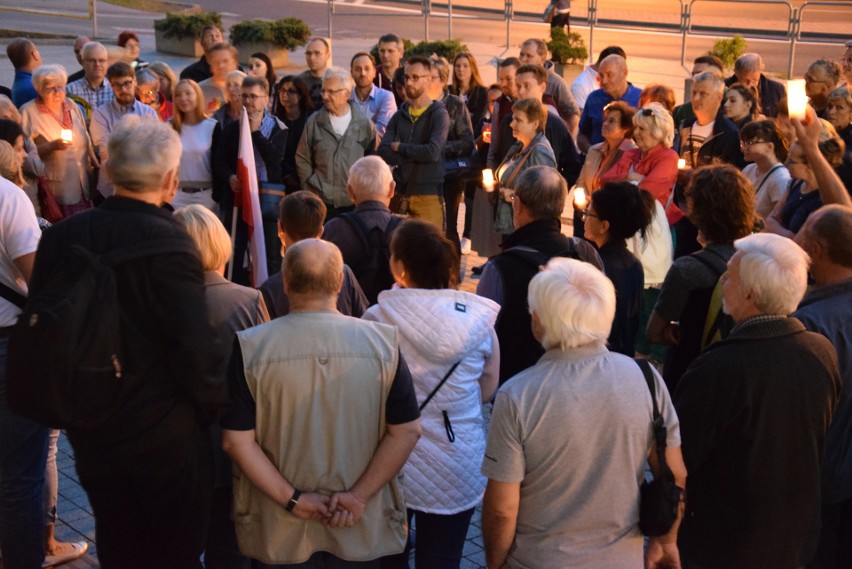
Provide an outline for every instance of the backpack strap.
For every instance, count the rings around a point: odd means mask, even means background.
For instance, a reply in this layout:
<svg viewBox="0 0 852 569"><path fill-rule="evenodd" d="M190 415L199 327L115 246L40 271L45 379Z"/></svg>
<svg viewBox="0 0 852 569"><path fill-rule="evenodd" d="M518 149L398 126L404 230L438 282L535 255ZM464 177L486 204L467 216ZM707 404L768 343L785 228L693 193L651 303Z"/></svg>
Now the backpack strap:
<svg viewBox="0 0 852 569"><path fill-rule="evenodd" d="M652 421L657 454L660 465L666 467L665 455L666 441L666 431L665 424L659 410L656 398L656 383L648 361L640 359L635 361L642 371L652 399L653 410Z"/></svg>
<svg viewBox="0 0 852 569"><path fill-rule="evenodd" d="M457 367L461 362L460 360L454 364L438 384L427 397L424 401L419 407L419 410L422 411L448 379L453 373Z"/></svg>
<svg viewBox="0 0 852 569"><path fill-rule="evenodd" d="M12 288L0 282L0 297L1 297L19 308L23 309L28 299Z"/></svg>
<svg viewBox="0 0 852 569"><path fill-rule="evenodd" d="M345 212L339 216L346 220L355 231L359 238L363 246L366 250L370 249L371 245L369 241L369 231L366 225L355 212ZM404 218L396 215L392 215L383 233L385 243L389 245L390 235L395 228Z"/></svg>
<svg viewBox="0 0 852 569"><path fill-rule="evenodd" d="M720 254L711 250L703 249L690 255L691 257L697 260L710 269L717 278L721 276L727 269L727 260ZM707 255L703 255L703 253L711 254L723 261L724 264L722 268L721 268L710 260Z"/></svg>
<svg viewBox="0 0 852 569"><path fill-rule="evenodd" d="M552 255L547 254L537 250L524 246L513 247L504 251L504 253L514 256L528 264L536 267L540 267L544 265L551 259L557 257L564 257L578 259L579 257L573 245L573 239L569 248Z"/></svg>

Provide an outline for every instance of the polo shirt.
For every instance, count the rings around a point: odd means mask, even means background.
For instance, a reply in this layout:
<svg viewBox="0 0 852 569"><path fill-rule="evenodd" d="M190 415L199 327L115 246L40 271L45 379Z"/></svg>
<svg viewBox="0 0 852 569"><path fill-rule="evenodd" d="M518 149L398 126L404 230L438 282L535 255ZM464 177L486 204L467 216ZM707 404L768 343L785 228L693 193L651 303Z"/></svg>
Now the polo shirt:
<svg viewBox="0 0 852 569"><path fill-rule="evenodd" d="M606 105L616 100L624 101L629 105L633 107L638 107L641 90L628 82L628 87L625 93L619 99L614 99L602 89L597 89L590 94L587 99L580 119L579 128L579 132L584 135L589 139L591 144L595 144L604 141L601 131L603 122L603 112Z"/></svg>

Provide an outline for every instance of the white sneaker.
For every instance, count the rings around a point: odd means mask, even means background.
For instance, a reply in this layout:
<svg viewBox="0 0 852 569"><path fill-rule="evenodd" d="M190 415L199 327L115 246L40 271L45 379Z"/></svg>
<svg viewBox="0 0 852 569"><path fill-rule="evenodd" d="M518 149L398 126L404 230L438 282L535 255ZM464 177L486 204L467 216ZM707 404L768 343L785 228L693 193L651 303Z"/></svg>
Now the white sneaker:
<svg viewBox="0 0 852 569"><path fill-rule="evenodd" d="M461 255L469 255L471 252L471 243L470 239L466 238L462 238L460 243Z"/></svg>
<svg viewBox="0 0 852 569"><path fill-rule="evenodd" d="M42 567L51 567L69 562L77 559L83 556L88 551L88 543L84 541L78 542L66 542L62 544L69 547L64 547L65 551L52 555L46 555Z"/></svg>

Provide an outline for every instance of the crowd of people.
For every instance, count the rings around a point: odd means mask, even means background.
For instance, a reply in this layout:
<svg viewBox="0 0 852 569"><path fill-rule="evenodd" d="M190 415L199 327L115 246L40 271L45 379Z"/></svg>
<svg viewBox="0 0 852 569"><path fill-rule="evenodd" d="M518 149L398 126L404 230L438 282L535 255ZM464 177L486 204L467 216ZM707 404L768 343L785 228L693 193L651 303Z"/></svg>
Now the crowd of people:
<svg viewBox="0 0 852 569"><path fill-rule="evenodd" d="M325 567L458 569L475 509L480 505L487 567L834 569L852 563L852 41L838 61L820 57L803 75L809 103L804 115L789 112L785 86L767 77L759 53L743 54L730 75L712 54L695 58L688 97L680 106L666 84L632 85L624 49L610 45L570 85L555 71L544 40L530 38L497 64L497 83L484 84L474 54L406 56L401 38L389 33L351 58L349 69L330 65L331 39L313 36L305 46L306 71L280 77L266 53L252 53L245 68L217 26L202 31L203 56L178 74L163 62L141 61L137 35L123 31L113 47L81 37L74 42L79 72L43 61L33 41L18 37L6 45L16 76L0 98L0 547L5 569L33 569L80 558L88 544L55 540L58 430L16 413L6 386L26 379L6 372L9 342L26 301L61 289L64 268L81 248L105 259L146 242L152 250L114 266L121 353L112 355L124 387L94 428L67 428L80 480L95 514L98 557L104 569ZM260 195L266 259L251 258L249 223L239 213L241 139L251 138ZM683 491L673 523L645 540L640 530L640 486L648 479L669 479ZM461 255L485 256L475 293L459 291ZM553 27L567 26L570 2L552 4ZM252 283L252 268L263 260L271 277Z"/></svg>

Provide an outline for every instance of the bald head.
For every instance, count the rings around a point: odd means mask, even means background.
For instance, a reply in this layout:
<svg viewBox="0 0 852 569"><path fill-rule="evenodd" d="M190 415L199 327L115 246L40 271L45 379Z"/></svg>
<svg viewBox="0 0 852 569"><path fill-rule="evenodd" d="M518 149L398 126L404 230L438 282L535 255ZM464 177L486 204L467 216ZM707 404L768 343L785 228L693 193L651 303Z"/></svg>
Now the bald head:
<svg viewBox="0 0 852 569"><path fill-rule="evenodd" d="M366 201L378 201L388 205L392 196L395 184L393 180L392 173L387 163L378 156L373 155L360 158L350 167L347 189L353 201L356 205Z"/></svg>
<svg viewBox="0 0 852 569"><path fill-rule="evenodd" d="M620 55L612 54L603 59L599 67L600 85L603 90L614 99L619 99L626 93L628 85L627 80L628 71L627 66L626 59Z"/></svg>
<svg viewBox="0 0 852 569"><path fill-rule="evenodd" d="M75 41L73 45L73 49L78 63L82 65L82 50L83 46L91 41L87 36L78 36Z"/></svg>
<svg viewBox="0 0 852 569"><path fill-rule="evenodd" d="M334 245L328 242L313 238L300 241L287 248L282 264L282 269L285 291L289 297L300 296L307 298L335 300L341 288L343 279L343 261L339 249Z"/></svg>
<svg viewBox="0 0 852 569"><path fill-rule="evenodd" d="M822 286L833 281L832 275L839 272L847 273L852 271L852 241L848 238L852 233L852 207L835 204L822 207L810 215L796 241L812 256L812 263L811 272L818 285Z"/></svg>

